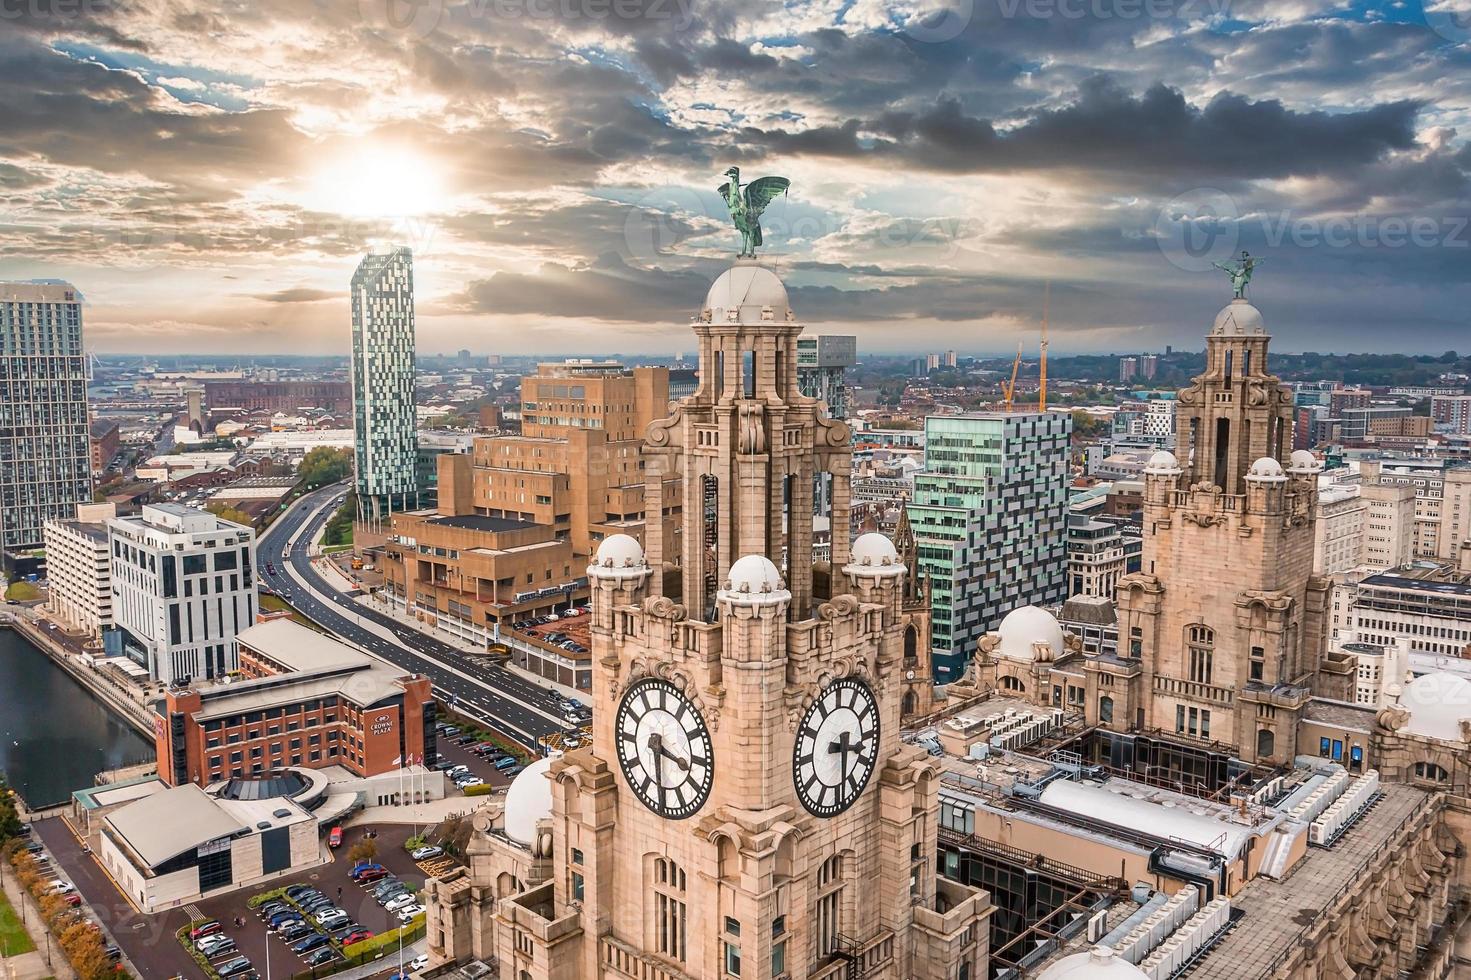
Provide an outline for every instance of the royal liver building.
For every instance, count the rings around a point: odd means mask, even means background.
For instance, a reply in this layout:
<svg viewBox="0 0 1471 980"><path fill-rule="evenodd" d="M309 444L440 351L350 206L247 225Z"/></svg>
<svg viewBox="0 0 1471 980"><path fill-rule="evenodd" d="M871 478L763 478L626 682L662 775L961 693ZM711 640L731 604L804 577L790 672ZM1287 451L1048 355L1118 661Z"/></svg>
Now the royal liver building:
<svg viewBox="0 0 1471 980"><path fill-rule="evenodd" d="M850 432L797 390L797 320L778 276L752 260L741 260L713 284L693 324L700 348L700 388L646 433L647 505L651 515L677 502L661 498L666 486L684 487L682 554L669 553L659 521L648 522L646 548L624 534L604 540L591 567L595 713L593 744L528 768L508 792L503 812L478 815L468 872L430 884L429 940L436 959L496 961L501 977L529 980L560 978L934 978L982 977L988 959L987 893L936 877L937 771L934 759L899 738L906 675L915 668L923 614L905 601L906 566L890 540L873 533L848 542ZM831 486L832 563L812 562L813 493L820 480Z"/></svg>

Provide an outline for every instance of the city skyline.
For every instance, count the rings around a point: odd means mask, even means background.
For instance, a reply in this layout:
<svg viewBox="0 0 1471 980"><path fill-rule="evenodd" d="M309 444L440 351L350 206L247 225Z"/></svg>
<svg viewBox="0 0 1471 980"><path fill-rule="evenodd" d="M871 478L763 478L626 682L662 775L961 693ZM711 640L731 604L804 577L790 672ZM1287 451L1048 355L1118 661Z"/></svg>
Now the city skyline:
<svg viewBox="0 0 1471 980"><path fill-rule="evenodd" d="M715 188L726 165L791 176L793 192L766 211L764 259L783 277L812 332L855 334L863 351L998 351L1034 337L1049 280L1054 353L1151 350L1195 340L1194 324L1217 308L1229 285L1209 264L1244 246L1269 259L1253 297L1271 310L1281 350L1443 351L1466 329L1468 184L1466 36L1448 1L1343 7L1324 2L1177 4L962 3L945 12L874 2L841 7L663 3L598 6L428 2L393 20L386 2L216 10L186 1L121 4L99 1L7 11L0 175L8 212L0 279L67 278L88 298L89 343L97 352L345 353L349 335L348 275L371 246L402 243L415 251L422 348L533 352L659 353L669 348L699 295L738 246Z"/></svg>

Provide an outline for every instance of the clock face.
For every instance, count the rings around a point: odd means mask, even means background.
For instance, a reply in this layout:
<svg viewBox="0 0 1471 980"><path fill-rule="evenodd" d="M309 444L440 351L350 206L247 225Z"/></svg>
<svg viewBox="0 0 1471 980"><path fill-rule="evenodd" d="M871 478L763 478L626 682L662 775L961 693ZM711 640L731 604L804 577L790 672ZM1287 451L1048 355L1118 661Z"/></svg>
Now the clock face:
<svg viewBox="0 0 1471 980"><path fill-rule="evenodd" d="M797 729L793 765L795 786L802 804L813 815L824 817L837 815L852 805L862 793L876 765L879 736L879 718L877 705L868 686L858 679L846 678L830 684L805 712Z"/></svg>
<svg viewBox="0 0 1471 980"><path fill-rule="evenodd" d="M618 759L627 782L640 801L653 812L669 819L684 819L698 811L709 795L713 779L713 749L708 729L694 705L667 681L649 677L632 684L622 697L615 721Z"/></svg>

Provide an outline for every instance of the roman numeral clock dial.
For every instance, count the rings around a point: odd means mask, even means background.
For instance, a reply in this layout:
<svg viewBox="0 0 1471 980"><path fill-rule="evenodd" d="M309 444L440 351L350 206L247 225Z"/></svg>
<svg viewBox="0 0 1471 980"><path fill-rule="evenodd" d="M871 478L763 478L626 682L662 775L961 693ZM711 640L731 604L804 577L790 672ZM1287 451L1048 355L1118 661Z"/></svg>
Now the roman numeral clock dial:
<svg viewBox="0 0 1471 980"><path fill-rule="evenodd" d="M709 731L695 706L671 684L658 678L647 678L630 685L620 703L615 722L615 736L620 767L635 796L651 811L668 819L683 819L696 813L708 798L713 780L713 751Z"/></svg>
<svg viewBox="0 0 1471 980"><path fill-rule="evenodd" d="M874 696L866 684L854 678L844 678L830 684L808 708L798 726L794 747L793 774L798 797L809 812L820 817L834 816L848 809L862 793L876 765L880 727L878 711Z"/></svg>

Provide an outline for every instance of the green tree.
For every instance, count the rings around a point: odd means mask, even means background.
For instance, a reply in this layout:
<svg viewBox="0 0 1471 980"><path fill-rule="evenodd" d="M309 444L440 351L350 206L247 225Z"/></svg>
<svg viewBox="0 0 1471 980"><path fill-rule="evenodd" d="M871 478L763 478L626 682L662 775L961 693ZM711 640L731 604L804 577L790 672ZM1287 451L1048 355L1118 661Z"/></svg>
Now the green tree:
<svg viewBox="0 0 1471 980"><path fill-rule="evenodd" d="M307 453L298 470L298 476L309 488L336 482L346 478L352 471L353 455L351 450L326 447L318 447Z"/></svg>

